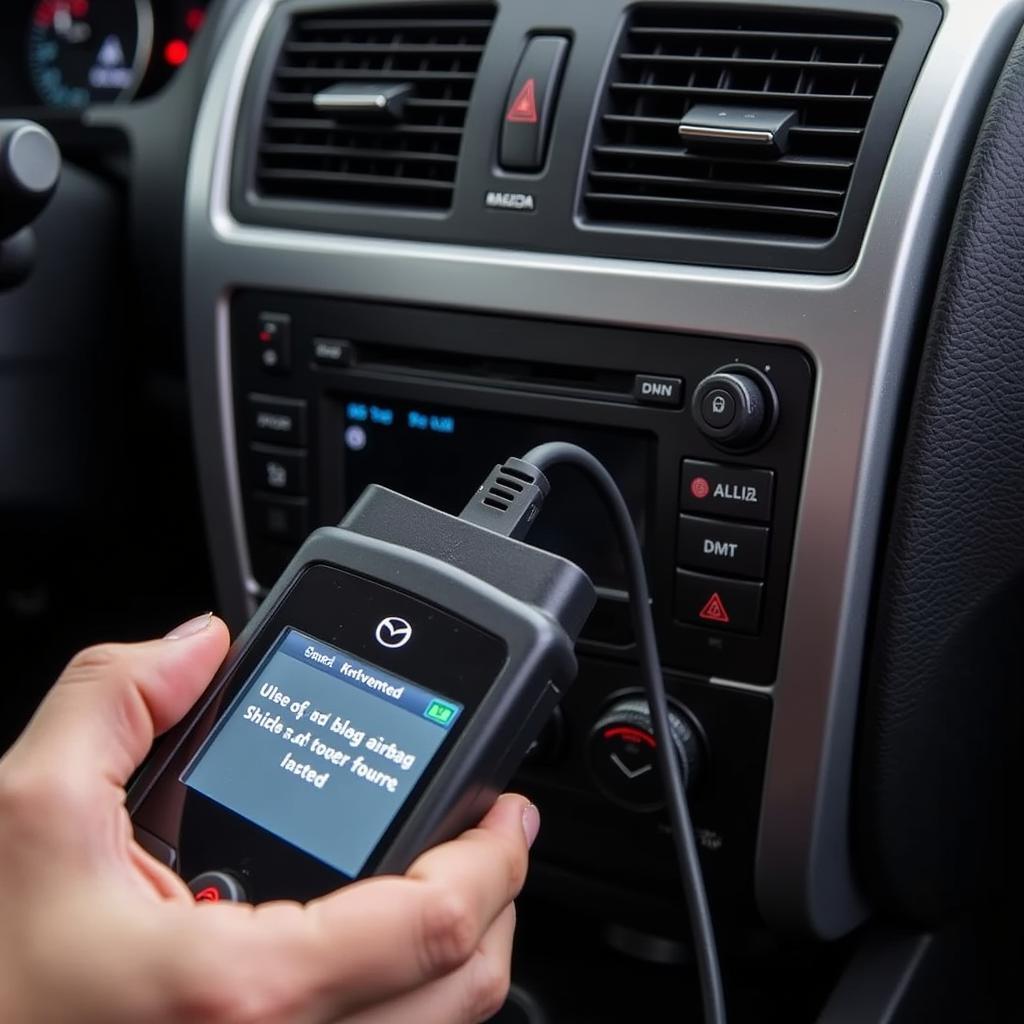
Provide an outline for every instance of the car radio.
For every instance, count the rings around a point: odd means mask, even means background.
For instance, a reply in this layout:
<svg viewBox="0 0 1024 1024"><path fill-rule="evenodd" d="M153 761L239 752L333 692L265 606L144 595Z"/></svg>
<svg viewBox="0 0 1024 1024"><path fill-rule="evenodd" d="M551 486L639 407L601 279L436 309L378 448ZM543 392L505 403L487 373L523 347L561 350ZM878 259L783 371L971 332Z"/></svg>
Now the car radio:
<svg viewBox="0 0 1024 1024"><path fill-rule="evenodd" d="M518 451L557 437L587 447L609 468L624 493L645 547L662 655L666 665L703 676L766 686L774 680L812 386L811 365L798 349L761 344L285 296L244 293L234 299L237 434L250 554L255 581L265 587L274 581L310 528L337 522L366 485L374 481L449 512L487 471L493 451ZM561 467L553 499L533 541L580 564L599 587L601 599L583 640L587 648L615 657L629 655L631 639L622 568L606 515L586 480Z"/></svg>
<svg viewBox="0 0 1024 1024"><path fill-rule="evenodd" d="M249 563L248 590L259 602L313 527L338 523L367 485L374 482L455 515L493 465L494 453L523 451L549 440L573 441L596 455L618 482L643 543L659 648L680 721L694 725L704 764L691 796L713 906L752 907L752 878L763 771L814 381L811 363L797 346L387 305L283 293L239 291L231 302L234 433ZM570 893L557 865L623 885L622 907L637 908L636 887L676 886L670 842L651 777L655 771L642 711L623 565L609 516L588 479L570 465L551 468L552 493L529 541L577 563L597 585L598 602L577 645L580 678L543 734L516 784L548 811L532 877L539 886L550 868L557 897Z"/></svg>

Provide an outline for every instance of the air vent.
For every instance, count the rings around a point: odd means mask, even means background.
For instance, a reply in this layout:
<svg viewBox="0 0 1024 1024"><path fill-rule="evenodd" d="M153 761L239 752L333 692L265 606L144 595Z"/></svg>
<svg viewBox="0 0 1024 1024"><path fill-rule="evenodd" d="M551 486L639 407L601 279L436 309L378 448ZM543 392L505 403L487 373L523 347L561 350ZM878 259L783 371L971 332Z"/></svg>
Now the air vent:
<svg viewBox="0 0 1024 1024"><path fill-rule="evenodd" d="M453 4L434 6L418 5L344 9L294 17L272 78L264 114L255 177L257 191L263 196L346 204L369 204L442 210L450 208L471 92L495 14L494 6ZM360 97L369 101L358 110Z"/></svg>
<svg viewBox="0 0 1024 1024"><path fill-rule="evenodd" d="M780 238L829 240L837 233L873 103L897 34L891 21L769 11L660 5L635 8L613 64L591 156L584 199L590 221L691 232L724 232ZM680 121L695 107L742 115L745 110L782 111L791 115L785 145L780 149L727 142L695 144L679 137Z"/></svg>

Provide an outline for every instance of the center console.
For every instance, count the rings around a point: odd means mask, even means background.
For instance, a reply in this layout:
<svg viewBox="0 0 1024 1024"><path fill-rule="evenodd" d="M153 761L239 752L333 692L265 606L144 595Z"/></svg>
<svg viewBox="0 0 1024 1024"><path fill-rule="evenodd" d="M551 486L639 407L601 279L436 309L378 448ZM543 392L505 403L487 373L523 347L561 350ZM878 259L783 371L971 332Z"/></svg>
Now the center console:
<svg viewBox="0 0 1024 1024"><path fill-rule="evenodd" d="M725 934L756 921L826 939L849 934L869 913L853 863L851 784L868 612L902 397L965 156L1024 5L993 0L791 0L782 14L762 3L597 0L419 3L393 0L238 0L202 98L190 160L184 234L189 371L201 488L222 606L235 627L251 615L307 530L337 521L371 481L456 512L495 463L549 439L589 447L618 479L643 540L658 638L682 743L695 767L691 796L713 908ZM576 560L598 584L600 599L579 646L581 674L515 782L545 813L530 884L594 915L671 935L686 929L671 844L656 785L618 554L602 507L586 481L564 470L530 541ZM785 106L770 153L682 146L679 128L699 135L713 100L737 116ZM364 99L378 84L388 123L347 120L338 105Z"/></svg>
<svg viewBox="0 0 1024 1024"><path fill-rule="evenodd" d="M496 462L549 440L573 441L596 453L617 479L643 539L663 662L671 671L668 685L700 733L702 770L691 795L712 873L721 876L716 898L750 911L758 801L771 717L766 692L776 672L814 378L809 359L795 347L312 297L247 289L235 295L231 307L233 400L248 552L258 592L270 587L312 527L337 523L369 483L379 483L456 515ZM584 658L582 676L536 750L521 782L546 807L564 804L569 815L554 814L540 850L557 863L663 884L674 881L654 773L650 723L594 732L596 723L639 693L624 568L610 521L593 486L569 467L551 472L553 492L529 541L578 562L599 587L600 599L578 647ZM595 842L579 843L581 828L592 829Z"/></svg>

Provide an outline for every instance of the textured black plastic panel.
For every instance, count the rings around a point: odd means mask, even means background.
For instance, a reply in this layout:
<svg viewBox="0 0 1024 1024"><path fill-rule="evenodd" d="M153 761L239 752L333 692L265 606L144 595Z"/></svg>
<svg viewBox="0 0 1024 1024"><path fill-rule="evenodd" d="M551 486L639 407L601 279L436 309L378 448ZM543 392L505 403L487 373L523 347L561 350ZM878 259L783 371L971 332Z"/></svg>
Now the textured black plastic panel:
<svg viewBox="0 0 1024 1024"><path fill-rule="evenodd" d="M892 911L934 921L1007 880L999 862L1010 855L1008 835L1018 835L1021 765L1022 624L1024 611L1024 344L1024 42L1017 40L983 123L961 198L921 364L889 538L874 645L874 660L862 726L859 836L876 893Z"/></svg>

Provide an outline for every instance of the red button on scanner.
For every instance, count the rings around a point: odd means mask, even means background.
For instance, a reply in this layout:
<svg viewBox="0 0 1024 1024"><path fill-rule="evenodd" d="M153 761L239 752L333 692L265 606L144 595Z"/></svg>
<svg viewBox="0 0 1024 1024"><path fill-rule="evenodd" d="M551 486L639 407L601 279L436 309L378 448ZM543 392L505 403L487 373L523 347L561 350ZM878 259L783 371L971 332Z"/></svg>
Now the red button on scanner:
<svg viewBox="0 0 1024 1024"><path fill-rule="evenodd" d="M240 902L247 902L246 893L238 879L224 871L209 871L199 875L189 882L189 887L196 903L215 903L223 901Z"/></svg>

